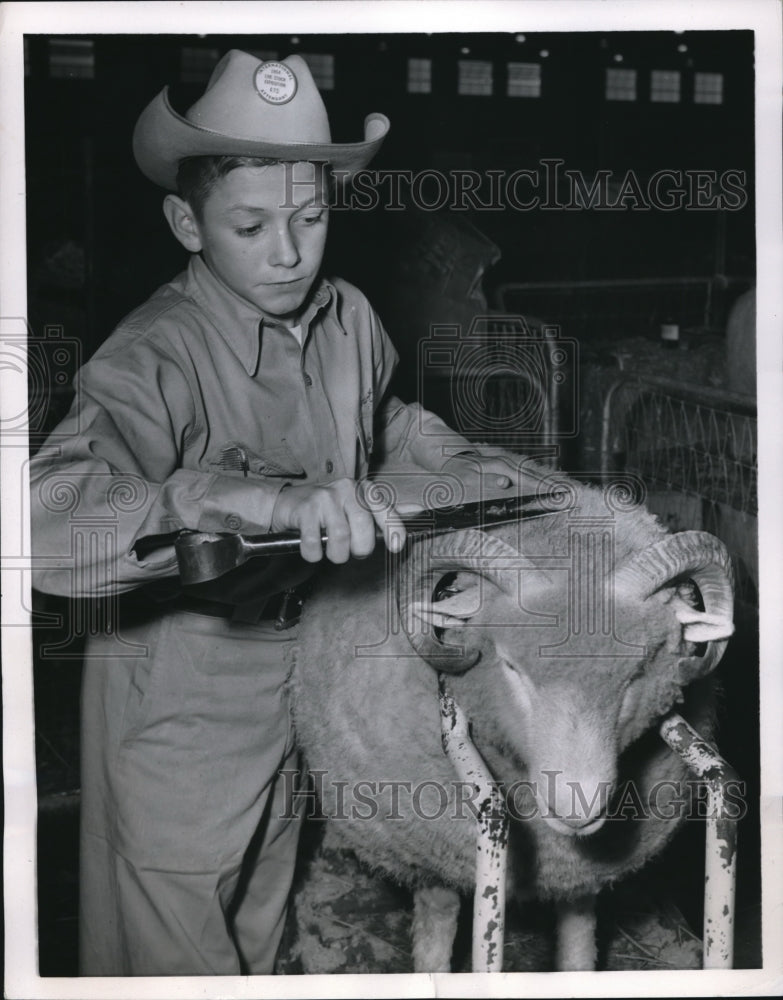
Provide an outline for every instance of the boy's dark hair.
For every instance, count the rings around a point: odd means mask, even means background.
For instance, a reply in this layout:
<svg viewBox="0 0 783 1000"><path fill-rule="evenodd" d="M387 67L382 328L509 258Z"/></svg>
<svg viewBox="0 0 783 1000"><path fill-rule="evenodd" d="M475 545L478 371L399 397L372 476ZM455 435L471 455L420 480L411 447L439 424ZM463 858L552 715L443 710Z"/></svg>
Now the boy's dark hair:
<svg viewBox="0 0 783 1000"><path fill-rule="evenodd" d="M189 204L198 218L202 217L204 205L215 184L233 170L242 167L259 167L275 165L284 161L273 158L250 156L221 155L219 156L196 156L186 158L180 161L177 174L177 188L179 196ZM323 168L326 182L326 191L330 198L333 191L334 178L330 164L314 164Z"/></svg>

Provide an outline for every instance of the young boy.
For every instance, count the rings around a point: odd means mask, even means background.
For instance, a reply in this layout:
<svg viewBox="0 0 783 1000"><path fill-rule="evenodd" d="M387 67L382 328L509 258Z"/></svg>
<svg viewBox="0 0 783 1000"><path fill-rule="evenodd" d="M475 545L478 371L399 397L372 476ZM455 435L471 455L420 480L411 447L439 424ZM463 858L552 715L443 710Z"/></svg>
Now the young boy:
<svg viewBox="0 0 783 1000"><path fill-rule="evenodd" d="M412 466L439 472L455 453L476 452L432 415L386 395L397 355L365 297L348 283L320 275L329 215L324 163L349 174L370 162L390 125L382 114L368 117L364 143L332 145L326 112L305 62L298 56L266 63L234 50L218 63L203 97L183 117L171 108L165 89L143 112L136 127L133 152L144 174L168 191L162 207L170 229L192 256L187 270L127 317L79 373L74 407L32 464L32 512L37 588L78 598L115 596L119 619L89 635L85 653L82 712L81 972L88 975L258 974L273 972L294 866L299 823L285 816L279 770L297 766L285 684L293 666L300 587L324 554L320 532L327 530L326 558L338 563L373 550L376 521L392 550L403 546L405 532L394 506L370 514L360 486L371 467ZM293 529L301 534L301 556L262 571L258 562L187 595L178 585L173 539L184 530L256 533ZM476 466L456 457L448 469L471 474ZM486 461L482 471L506 473L505 463Z"/></svg>

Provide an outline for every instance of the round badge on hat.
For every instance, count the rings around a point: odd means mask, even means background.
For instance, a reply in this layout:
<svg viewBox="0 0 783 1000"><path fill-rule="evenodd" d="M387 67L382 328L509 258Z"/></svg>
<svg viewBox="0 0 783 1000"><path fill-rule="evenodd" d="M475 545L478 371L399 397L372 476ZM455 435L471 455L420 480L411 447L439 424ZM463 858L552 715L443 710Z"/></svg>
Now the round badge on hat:
<svg viewBox="0 0 783 1000"><path fill-rule="evenodd" d="M278 105L284 104L290 101L296 93L298 84L295 74L286 64L275 61L269 61L261 64L256 70L254 77L254 85L261 98L271 104Z"/></svg>
<svg viewBox="0 0 783 1000"><path fill-rule="evenodd" d="M378 151L390 127L387 116L377 113L366 116L362 141L332 143L326 108L306 61L299 54L264 62L251 54L231 49L216 66L202 96L183 114L172 106L168 87L163 89L145 108L137 122L133 137L133 151L140 169L149 179L170 191L177 191L177 170L182 160L194 156L255 156L293 162L307 160L331 163L342 179L364 168Z"/></svg>

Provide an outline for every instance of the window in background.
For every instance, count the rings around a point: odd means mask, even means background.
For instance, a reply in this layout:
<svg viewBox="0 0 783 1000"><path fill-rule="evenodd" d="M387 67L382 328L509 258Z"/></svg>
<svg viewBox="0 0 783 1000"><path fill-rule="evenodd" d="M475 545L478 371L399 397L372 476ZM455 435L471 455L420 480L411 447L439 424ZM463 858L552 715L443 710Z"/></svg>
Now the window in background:
<svg viewBox="0 0 783 1000"><path fill-rule="evenodd" d="M307 62L316 85L320 90L333 90L335 85L334 68L334 56L330 54L314 53L302 53L302 56Z"/></svg>
<svg viewBox="0 0 783 1000"><path fill-rule="evenodd" d="M209 79L216 64L220 58L220 53L218 49L190 47L182 47L180 55L180 78L183 83L195 83L204 82Z"/></svg>
<svg viewBox="0 0 783 1000"><path fill-rule="evenodd" d="M49 73L51 77L65 79L70 78L93 79L95 75L95 67L94 44L92 40L65 38L54 38L49 40Z"/></svg>
<svg viewBox="0 0 783 1000"><path fill-rule="evenodd" d="M679 71L661 70L653 70L651 74L650 100L654 102L677 103L681 100L681 75Z"/></svg>
<svg viewBox="0 0 783 1000"><path fill-rule="evenodd" d="M431 93L432 87L432 60L428 58L409 58L407 61L407 93Z"/></svg>
<svg viewBox="0 0 783 1000"><path fill-rule="evenodd" d="M541 74L541 64L535 63L509 62L507 69L507 97L520 97L539 98L541 94L542 79Z"/></svg>
<svg viewBox="0 0 783 1000"><path fill-rule="evenodd" d="M723 74L717 73L696 72L694 75L694 103L711 104L723 104Z"/></svg>
<svg viewBox="0 0 783 1000"><path fill-rule="evenodd" d="M458 60L458 94L465 95L491 96L493 91L492 63L488 61L476 60Z"/></svg>
<svg viewBox="0 0 783 1000"><path fill-rule="evenodd" d="M637 70L630 69L606 68L606 87L605 94L606 100L623 101L635 101L637 97Z"/></svg>

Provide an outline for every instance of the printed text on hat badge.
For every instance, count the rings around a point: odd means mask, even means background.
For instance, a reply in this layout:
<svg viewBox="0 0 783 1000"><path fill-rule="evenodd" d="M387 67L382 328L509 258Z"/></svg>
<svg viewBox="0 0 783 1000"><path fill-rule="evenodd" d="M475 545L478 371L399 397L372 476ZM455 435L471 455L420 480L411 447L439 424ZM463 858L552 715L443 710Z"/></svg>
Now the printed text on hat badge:
<svg viewBox="0 0 783 1000"><path fill-rule="evenodd" d="M294 97L298 86L296 77L292 70L285 64L274 61L269 61L260 65L255 72L254 83L259 95L266 101L275 105L287 103Z"/></svg>

